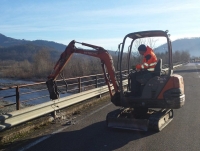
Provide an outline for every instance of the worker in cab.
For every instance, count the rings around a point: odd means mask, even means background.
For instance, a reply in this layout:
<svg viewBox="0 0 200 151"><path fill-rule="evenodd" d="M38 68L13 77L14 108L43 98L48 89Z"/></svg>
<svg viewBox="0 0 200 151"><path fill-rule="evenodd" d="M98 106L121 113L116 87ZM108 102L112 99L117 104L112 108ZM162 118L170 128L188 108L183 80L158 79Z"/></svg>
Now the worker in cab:
<svg viewBox="0 0 200 151"><path fill-rule="evenodd" d="M138 97L136 96L141 96L142 89L142 85L144 85L147 81L153 77L153 72L157 63L157 58L154 52L150 47L143 44L141 44L138 48L138 50L139 54L143 56L143 60L141 64L137 64L135 67L135 71L137 72L132 72L134 73L130 74L131 86L131 93L132 95Z"/></svg>

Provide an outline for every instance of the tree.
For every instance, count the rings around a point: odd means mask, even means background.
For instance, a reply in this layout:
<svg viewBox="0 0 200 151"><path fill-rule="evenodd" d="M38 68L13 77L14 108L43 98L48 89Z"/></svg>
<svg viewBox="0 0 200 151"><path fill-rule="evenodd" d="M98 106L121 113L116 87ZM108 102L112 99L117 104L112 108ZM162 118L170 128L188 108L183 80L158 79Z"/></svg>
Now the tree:
<svg viewBox="0 0 200 151"><path fill-rule="evenodd" d="M42 49L37 52L39 53L36 53L33 57L33 75L34 75L41 78L43 77L47 77L49 73L50 73L53 68L53 64L52 64L53 62L51 60L49 51L45 49Z"/></svg>

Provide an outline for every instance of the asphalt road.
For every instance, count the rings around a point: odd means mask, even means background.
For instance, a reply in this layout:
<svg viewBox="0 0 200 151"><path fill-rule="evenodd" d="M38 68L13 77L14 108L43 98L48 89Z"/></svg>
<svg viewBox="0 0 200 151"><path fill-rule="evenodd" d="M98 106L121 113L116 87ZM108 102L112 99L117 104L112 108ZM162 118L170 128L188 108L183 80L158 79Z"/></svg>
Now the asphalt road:
<svg viewBox="0 0 200 151"><path fill-rule="evenodd" d="M75 119L75 124L69 125L65 123L55 126L47 133L41 133L37 137L31 138L25 140L19 143L23 144L14 149L17 150L40 151L60 151L58 150L67 151L109 151L113 150L124 151L180 151L196 151L200 150L200 117L199 119L200 111L200 64L196 63L190 63L178 68L175 73L182 75L184 79L185 86L186 102L184 106L180 109L174 110L174 118L172 122L159 133L149 132L144 132L125 130L107 129L106 126L105 121L107 113L117 108L109 102L106 102L96 107L85 113L83 113Z"/></svg>

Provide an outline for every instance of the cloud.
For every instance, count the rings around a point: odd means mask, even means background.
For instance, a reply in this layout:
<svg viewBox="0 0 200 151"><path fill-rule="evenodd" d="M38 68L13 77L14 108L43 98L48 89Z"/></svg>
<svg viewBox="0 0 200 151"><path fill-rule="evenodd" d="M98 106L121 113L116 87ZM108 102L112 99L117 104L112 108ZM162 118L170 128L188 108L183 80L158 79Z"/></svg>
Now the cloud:
<svg viewBox="0 0 200 151"><path fill-rule="evenodd" d="M8 32L35 32L56 31L73 31L77 32L82 31L99 31L112 30L125 29L132 28L133 26L131 23L121 23L115 24L117 23L109 23L93 24L77 25L72 24L68 25L67 24L67 23L61 25L57 25L47 24L38 26L37 24L27 23L25 24L14 24L12 25L8 24L0 25L1 30ZM135 23L134 26L136 27L141 27L145 24L141 23Z"/></svg>
<svg viewBox="0 0 200 151"><path fill-rule="evenodd" d="M109 9L94 10L90 11L78 12L76 13L81 13L81 15L93 17L91 16L102 17L100 16L112 17L135 16L148 15L146 16L153 14L170 13L170 14L176 12L182 12L190 10L195 11L193 10L198 10L200 7L200 6L196 4L191 2L185 3L181 3L181 6L179 2L173 1L175 2L161 3L155 4L155 2L153 3L143 5L145 4L136 5L138 4L117 7Z"/></svg>

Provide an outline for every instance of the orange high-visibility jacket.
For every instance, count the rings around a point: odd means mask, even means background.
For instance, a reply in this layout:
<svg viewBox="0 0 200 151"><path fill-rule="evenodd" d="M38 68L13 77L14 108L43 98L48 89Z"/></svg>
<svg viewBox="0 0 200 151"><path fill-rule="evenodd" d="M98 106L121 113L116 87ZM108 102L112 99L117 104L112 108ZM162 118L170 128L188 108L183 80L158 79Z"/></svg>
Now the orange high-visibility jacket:
<svg viewBox="0 0 200 151"><path fill-rule="evenodd" d="M144 54L144 56L142 64L140 64L136 65L136 68L137 70L146 69L149 71L154 71L155 67L157 63L157 58L155 54L152 49L148 46L147 45L147 50Z"/></svg>

